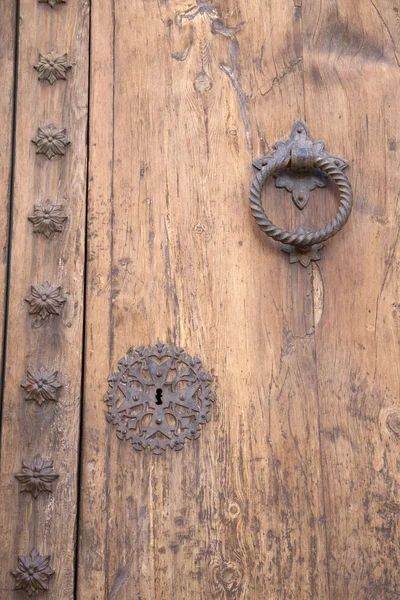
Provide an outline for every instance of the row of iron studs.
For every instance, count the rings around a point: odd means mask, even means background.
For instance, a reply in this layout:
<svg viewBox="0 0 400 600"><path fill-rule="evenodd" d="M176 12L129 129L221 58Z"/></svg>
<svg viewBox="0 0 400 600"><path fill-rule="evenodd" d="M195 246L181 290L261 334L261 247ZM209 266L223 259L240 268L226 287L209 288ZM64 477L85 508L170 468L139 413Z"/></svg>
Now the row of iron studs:
<svg viewBox="0 0 400 600"><path fill-rule="evenodd" d="M55 572L50 565L51 555L42 555L34 548L28 555L19 555L16 568L11 572L15 580L15 590L25 590L29 596L35 596L40 592L48 590L50 578ZM41 327L48 319L59 316L66 300L60 286L54 286L45 281L42 285L31 285L31 292L25 299L29 305L29 314L33 315L33 328ZM31 462L23 460L21 472L14 476L20 481L20 492L30 493L35 500L41 492L51 493L53 481L60 476L53 470L53 461L36 456ZM39 406L48 401L56 401L58 392L62 385L58 378L58 372L48 371L43 365L36 370L27 369L26 378L20 383L25 392L25 400L36 402ZM34 206L33 212L28 218L33 227L33 232L51 238L55 233L63 231L64 224L67 218L62 205L52 205L48 199L44 204ZM36 154L43 154L50 160L56 156L63 156L69 143L65 129L59 129L52 123L38 128L37 135L31 140L36 146ZM59 80L65 80L71 66L66 53L60 54L50 50L47 54L39 54L39 60L34 66L38 73L38 81L46 81L52 85ZM39 4L48 4L52 9L58 4L65 4L67 0L39 0Z"/></svg>

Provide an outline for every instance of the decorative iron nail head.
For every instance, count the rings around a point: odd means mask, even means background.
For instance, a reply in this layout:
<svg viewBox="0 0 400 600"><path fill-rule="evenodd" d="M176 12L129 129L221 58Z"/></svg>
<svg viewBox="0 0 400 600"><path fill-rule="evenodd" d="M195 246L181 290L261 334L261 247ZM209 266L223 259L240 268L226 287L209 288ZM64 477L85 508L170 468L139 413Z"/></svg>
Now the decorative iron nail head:
<svg viewBox="0 0 400 600"><path fill-rule="evenodd" d="M35 596L41 591L47 591L49 588L49 579L55 572L50 566L51 555L42 555L35 549L28 555L19 555L16 568L11 573L15 579L15 590L23 590L27 592L28 596Z"/></svg>
<svg viewBox="0 0 400 600"><path fill-rule="evenodd" d="M67 53L59 54L55 51L51 51L46 54L39 54L39 61L33 66L38 72L38 80L47 80L52 85L59 80L66 80L67 71L73 66L68 63L67 57Z"/></svg>
<svg viewBox="0 0 400 600"><path fill-rule="evenodd" d="M160 454L168 447L175 450L182 449L187 439L197 439L200 434L201 426L209 421L214 396L211 386L213 379L211 375L203 369L200 359L191 357L181 348L158 343L154 347L140 347L130 351L118 363L118 371L109 377L110 388L104 399L108 407L107 420L115 426L118 438L127 441L137 450L149 448L156 454Z"/></svg>
<svg viewBox="0 0 400 600"><path fill-rule="evenodd" d="M64 223L67 219L67 217L64 213L62 205L52 205L49 201L44 205L34 205L34 210L32 215L27 218L33 225L33 229L34 233L42 234L49 238L56 232L62 232L63 230Z"/></svg>
<svg viewBox="0 0 400 600"><path fill-rule="evenodd" d="M14 476L21 482L20 492L30 493L35 499L42 492L52 492L52 482L60 476L53 470L53 461L44 459L37 455L29 465L26 461L22 461L22 471Z"/></svg>
<svg viewBox="0 0 400 600"><path fill-rule="evenodd" d="M51 316L59 316L66 300L61 294L61 286L51 286L47 281L40 285L31 285L31 294L24 299L30 304L29 314L37 315L33 323L33 327L38 328Z"/></svg>
<svg viewBox="0 0 400 600"><path fill-rule="evenodd" d="M26 379L21 382L21 387L25 389L26 394L25 401L33 400L40 406L47 401L57 401L57 392L63 386L58 380L58 371L50 372L43 366L41 366L38 371L28 369L27 372Z"/></svg>
<svg viewBox="0 0 400 600"><path fill-rule="evenodd" d="M61 156L65 155L65 149L71 143L66 136L66 129L58 129L53 123L46 126L39 127L37 136L31 140L37 146L36 153L39 154L43 154L50 160L55 156L59 155Z"/></svg>

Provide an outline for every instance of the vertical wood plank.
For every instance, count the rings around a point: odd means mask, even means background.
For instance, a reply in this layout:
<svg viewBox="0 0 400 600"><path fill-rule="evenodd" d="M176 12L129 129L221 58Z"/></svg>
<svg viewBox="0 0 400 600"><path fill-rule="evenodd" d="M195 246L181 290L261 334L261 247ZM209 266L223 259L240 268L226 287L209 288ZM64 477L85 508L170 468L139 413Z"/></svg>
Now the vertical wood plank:
<svg viewBox="0 0 400 600"><path fill-rule="evenodd" d="M288 598L327 598L326 536L319 429L317 370L315 362L315 297L320 286L317 272L293 270L281 252L260 233L249 212L247 195L253 173L250 163L276 140L286 136L295 120L304 116L302 33L299 11L292 1L266 3L220 2L213 7L189 6L182 1L126 4L104 0L92 12L92 97L90 151L89 244L82 506L80 538L78 598L116 598ZM218 379L217 399L212 421L204 429L200 439L178 452L157 456L137 452L118 439L106 420L102 398L107 389L107 377L130 346L153 344L160 339L181 345L191 354L199 354ZM303 223L286 194L268 187L276 218L296 227Z"/></svg>
<svg viewBox="0 0 400 600"><path fill-rule="evenodd" d="M8 328L5 375L5 398L2 429L0 504L3 508L0 512L0 588L4 596L11 597L15 582L9 571L16 568L18 555L27 555L35 548L43 555L51 555L50 565L55 571L46 598L68 600L74 597L75 546L76 542L78 458L80 424L85 236L88 91L89 2L85 0L69 0L52 8L47 4L29 0L20 0L20 19L14 198ZM21 485L14 475L21 472L23 459L29 463L37 456L54 461L54 469L60 477L53 483L53 492L42 492L36 499L29 493L20 493ZM35 315L29 314L30 305L25 299L31 293L31 287L46 282L53 286L61 286L62 297L66 299L60 314L43 320L40 327L34 327ZM28 371L37 371L42 365L51 373L58 371L58 380L63 386L53 394L57 400L48 400L41 405L33 400L27 401L27 390L21 387ZM53 205L62 205L67 218L61 231L49 237L34 232L32 223L28 219L33 213L34 205L44 205L47 199ZM64 155L48 160L46 156L36 153L37 146L31 142L40 127L51 123L65 130L70 143ZM33 68L41 55L51 50L67 55L71 65L65 81L57 81L54 85L38 80L38 71ZM23 591L15 593L15 597L23 597Z"/></svg>
<svg viewBox="0 0 400 600"><path fill-rule="evenodd" d="M97 425L104 416L100 407L104 388L104 373L112 373L111 345L113 333L112 328L112 298L111 291L112 277L111 268L113 239L115 235L113 216L114 191L113 186L115 97L116 93L114 72L115 14L112 0L100 0L91 6L90 99L90 133L87 223L87 286L85 315L86 323L86 336L84 341L85 363L84 382L82 468L82 496L80 510L78 581L78 597L106 598L108 585L105 558L108 545L107 532L110 525L109 500L111 483L108 474L111 468L108 445L109 433L106 427ZM95 422L90 424L92 418Z"/></svg>
<svg viewBox="0 0 400 600"><path fill-rule="evenodd" d="M400 79L398 47L400 42L399 4L383 0L347 2L324 0L317 12L303 2L303 24L305 39L305 74L306 112L309 123L330 146L349 160L355 199L355 209L343 235L338 235L326 245L324 258L320 266L324 287L323 315L317 330L316 357L321 415L321 434L325 472L326 515L328 538L328 563L330 575L330 598L352 598L394 600L399 596L399 566L400 555L398 542L399 484L398 453L399 445L399 330L398 326L399 270L399 146L400 126L398 94Z"/></svg>
<svg viewBox="0 0 400 600"><path fill-rule="evenodd" d="M7 268L9 233L9 206L11 186L12 153L13 131L14 81L15 57L16 15L16 3L9 3L3 7L0 23L0 69L2 84L2 92L0 96L0 113L2 117L0 125L0 143L1 147L0 154L0 250L1 254L0 263L0 313L1 317L0 326L0 380L2 382L4 319L7 283Z"/></svg>

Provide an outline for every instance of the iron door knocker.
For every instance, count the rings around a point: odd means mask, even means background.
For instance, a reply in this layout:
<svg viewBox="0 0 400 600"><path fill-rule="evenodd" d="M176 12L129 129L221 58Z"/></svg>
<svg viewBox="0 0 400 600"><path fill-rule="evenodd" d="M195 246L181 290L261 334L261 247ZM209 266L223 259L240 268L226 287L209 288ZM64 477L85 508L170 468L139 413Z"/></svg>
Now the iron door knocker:
<svg viewBox="0 0 400 600"><path fill-rule="evenodd" d="M290 262L299 262L304 266L308 266L312 260L320 260L319 251L323 246L323 242L334 236L343 226L349 218L353 203L353 197L350 182L343 171L347 166L347 162L340 158L329 156L325 150L323 142L314 142L309 138L306 125L299 120L294 126L290 138L284 142L278 142L270 152L253 163L254 167L259 170L251 185L250 194L250 205L252 213L257 223L266 235L284 244L283 251L290 253ZM276 186L285 188L292 193L293 200L298 208L302 211L308 200L309 192L316 187L324 187L326 183L326 176L331 178L337 185L340 196L340 204L337 214L327 226L316 231L309 231L299 227L295 233L278 228L268 219L261 202L261 195L264 184L271 175L276 176Z"/></svg>

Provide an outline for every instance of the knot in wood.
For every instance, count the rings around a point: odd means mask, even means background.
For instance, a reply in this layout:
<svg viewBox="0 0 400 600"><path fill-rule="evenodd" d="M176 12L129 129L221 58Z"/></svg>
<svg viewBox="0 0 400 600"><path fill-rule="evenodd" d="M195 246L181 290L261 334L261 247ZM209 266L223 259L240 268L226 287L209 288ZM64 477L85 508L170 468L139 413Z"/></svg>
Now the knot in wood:
<svg viewBox="0 0 400 600"><path fill-rule="evenodd" d="M390 433L394 434L396 437L400 437L400 410L396 409L392 411L391 411L387 417L386 424L388 429Z"/></svg>

